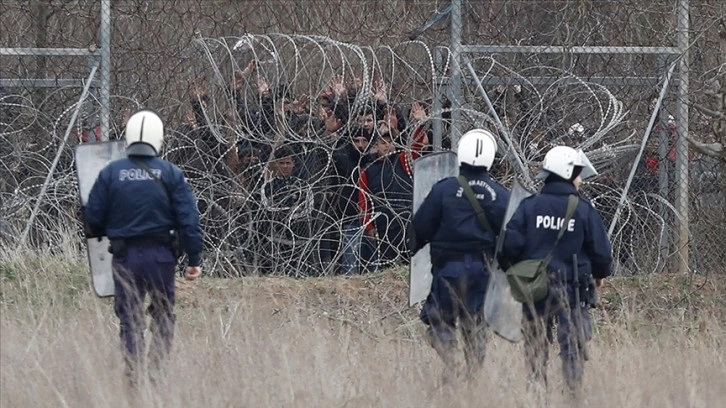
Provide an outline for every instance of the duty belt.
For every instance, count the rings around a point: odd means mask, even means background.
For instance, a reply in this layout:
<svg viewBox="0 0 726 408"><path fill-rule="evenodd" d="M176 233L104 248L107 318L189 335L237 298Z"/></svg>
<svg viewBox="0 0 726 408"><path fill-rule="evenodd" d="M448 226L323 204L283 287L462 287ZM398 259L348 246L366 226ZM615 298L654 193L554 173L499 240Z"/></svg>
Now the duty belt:
<svg viewBox="0 0 726 408"><path fill-rule="evenodd" d="M158 237L134 237L132 238L128 238L122 239L127 247L155 247L160 246L167 247L171 245L171 237L164 238Z"/></svg>
<svg viewBox="0 0 726 408"><path fill-rule="evenodd" d="M440 255L441 263L448 262L456 262L465 261L468 257L473 261L477 261L482 262L484 261L484 257L483 253L449 253Z"/></svg>

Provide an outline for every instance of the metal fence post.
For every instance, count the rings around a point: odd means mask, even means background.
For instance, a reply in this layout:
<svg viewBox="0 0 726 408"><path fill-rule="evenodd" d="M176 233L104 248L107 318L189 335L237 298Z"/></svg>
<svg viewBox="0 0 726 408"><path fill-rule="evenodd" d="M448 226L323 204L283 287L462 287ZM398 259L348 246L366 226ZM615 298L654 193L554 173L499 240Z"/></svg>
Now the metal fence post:
<svg viewBox="0 0 726 408"><path fill-rule="evenodd" d="M676 143L676 192L675 203L679 214L678 227L678 254L679 252L677 271L681 273L688 272L689 258L689 148L687 140L689 125L689 73L689 0L678 0L678 9L677 46L681 53L678 73L679 77L678 96L676 104L676 121L678 136Z"/></svg>
<svg viewBox="0 0 726 408"><path fill-rule="evenodd" d="M451 79L449 85L450 100L452 105L450 132L452 150L456 150L461 133L462 124L461 123L462 114L461 110L464 104L462 93L461 59L462 45L461 37L462 29L462 0L452 0L451 25L451 53L452 51Z"/></svg>
<svg viewBox="0 0 726 408"><path fill-rule="evenodd" d="M434 151L442 151L443 138L442 107L443 90L443 83L440 78L444 76L442 64L442 53L440 49L436 49L434 56L435 68L434 91L431 110L431 113L433 121L433 147Z"/></svg>
<svg viewBox="0 0 726 408"><path fill-rule="evenodd" d="M111 0L102 0L101 7L100 51L101 55L100 89L101 129L102 140L105 141L109 140L110 124L110 110L111 52Z"/></svg>

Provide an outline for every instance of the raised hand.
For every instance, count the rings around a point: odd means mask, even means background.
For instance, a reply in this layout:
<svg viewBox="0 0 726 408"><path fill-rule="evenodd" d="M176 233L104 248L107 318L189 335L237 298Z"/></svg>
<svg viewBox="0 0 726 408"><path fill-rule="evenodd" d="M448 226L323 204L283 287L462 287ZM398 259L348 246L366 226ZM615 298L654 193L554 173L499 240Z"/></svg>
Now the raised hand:
<svg viewBox="0 0 726 408"><path fill-rule="evenodd" d="M387 94L386 85L382 78L379 77L374 80L373 86L374 98L381 102L387 102Z"/></svg>
<svg viewBox="0 0 726 408"><path fill-rule="evenodd" d="M258 74L256 82L257 82L257 86L258 92L260 95L267 96L270 94L270 89L267 81L263 76Z"/></svg>
<svg viewBox="0 0 726 408"><path fill-rule="evenodd" d="M257 64L256 60L251 60L245 68L241 73L243 76L248 77L254 72L257 66Z"/></svg>
<svg viewBox="0 0 726 408"><path fill-rule="evenodd" d="M337 75L331 78L330 88L337 97L343 96L347 93L347 89L341 76Z"/></svg>
<svg viewBox="0 0 726 408"><path fill-rule="evenodd" d="M252 75L256 68L256 61L252 60L245 68L244 70L240 71L238 70L234 72L233 89L238 92L242 87L247 79Z"/></svg>
<svg viewBox="0 0 726 408"><path fill-rule="evenodd" d="M391 129L390 125L389 125L388 121L384 120L379 120L377 124L378 126L378 132L381 134L390 133Z"/></svg>
<svg viewBox="0 0 726 408"><path fill-rule="evenodd" d="M320 107L318 111L318 117L319 117L321 121L325 122L330 114L330 112L328 109L321 107Z"/></svg>
<svg viewBox="0 0 726 408"><path fill-rule="evenodd" d="M353 77L351 86L352 88L357 90L361 88L363 84L363 81L361 76L359 75L357 75Z"/></svg>
<svg viewBox="0 0 726 408"><path fill-rule="evenodd" d="M193 81L190 93L193 98L197 99L207 94L207 88L205 79L203 76L199 76Z"/></svg>
<svg viewBox="0 0 726 408"><path fill-rule="evenodd" d="M254 73L257 66L257 61L253 60L245 67L245 69L241 71L235 71L234 76L234 81L232 82L232 86L235 91L239 91L250 76Z"/></svg>
<svg viewBox="0 0 726 408"><path fill-rule="evenodd" d="M421 122L425 121L427 118L426 112L422 105L418 102L414 102L411 107L411 110L409 116L412 121Z"/></svg>
<svg viewBox="0 0 726 408"><path fill-rule="evenodd" d="M232 84L232 89L236 91L239 91L243 86L245 81L245 77L243 72L241 71L235 71L234 76L234 78Z"/></svg>
<svg viewBox="0 0 726 408"><path fill-rule="evenodd" d="M385 112L383 119L389 131L395 136L399 135L398 126L398 119L396 111L393 107L388 107Z"/></svg>
<svg viewBox="0 0 726 408"><path fill-rule="evenodd" d="M309 105L310 99L309 95L303 93L300 97L293 100L290 105L290 109L293 113L298 114L302 114L309 109Z"/></svg>

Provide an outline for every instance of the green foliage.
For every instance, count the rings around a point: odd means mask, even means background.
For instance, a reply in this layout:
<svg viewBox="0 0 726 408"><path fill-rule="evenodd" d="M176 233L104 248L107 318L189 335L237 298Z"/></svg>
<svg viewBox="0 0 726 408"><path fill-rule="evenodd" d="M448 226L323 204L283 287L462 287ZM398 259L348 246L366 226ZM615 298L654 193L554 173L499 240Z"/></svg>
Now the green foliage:
<svg viewBox="0 0 726 408"><path fill-rule="evenodd" d="M0 278L2 281L15 282L18 277L18 267L12 263L8 262L0 262Z"/></svg>

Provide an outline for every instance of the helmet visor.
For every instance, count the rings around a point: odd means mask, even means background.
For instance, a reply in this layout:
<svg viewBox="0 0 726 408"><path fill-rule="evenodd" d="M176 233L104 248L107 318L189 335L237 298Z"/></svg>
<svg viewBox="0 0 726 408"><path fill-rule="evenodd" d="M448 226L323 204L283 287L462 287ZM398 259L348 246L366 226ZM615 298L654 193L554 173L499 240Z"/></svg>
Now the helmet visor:
<svg viewBox="0 0 726 408"><path fill-rule="evenodd" d="M584 180L598 175L597 171L586 155L583 150L579 149L578 152L578 165L583 167L581 174L580 172L580 177Z"/></svg>

